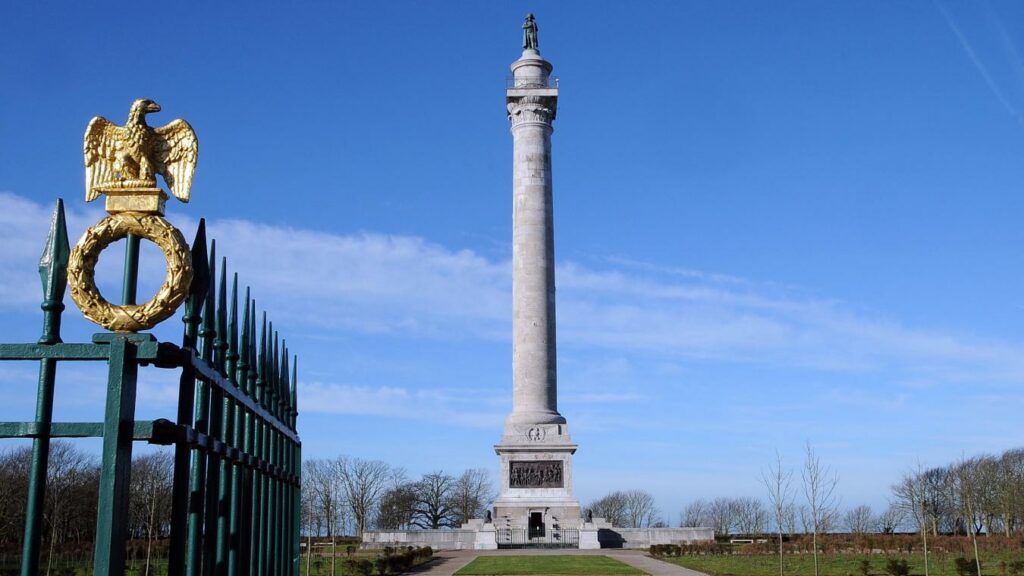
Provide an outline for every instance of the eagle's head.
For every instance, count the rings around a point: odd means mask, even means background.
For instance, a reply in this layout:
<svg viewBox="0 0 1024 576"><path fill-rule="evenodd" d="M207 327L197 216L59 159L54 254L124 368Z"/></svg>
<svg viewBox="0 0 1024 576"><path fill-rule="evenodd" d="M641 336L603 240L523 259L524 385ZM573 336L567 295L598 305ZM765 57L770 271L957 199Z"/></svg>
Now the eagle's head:
<svg viewBox="0 0 1024 576"><path fill-rule="evenodd" d="M162 109L158 104L151 100L147 99L136 99L130 108L129 117L129 122L139 123L143 123L146 114L154 112L158 112Z"/></svg>

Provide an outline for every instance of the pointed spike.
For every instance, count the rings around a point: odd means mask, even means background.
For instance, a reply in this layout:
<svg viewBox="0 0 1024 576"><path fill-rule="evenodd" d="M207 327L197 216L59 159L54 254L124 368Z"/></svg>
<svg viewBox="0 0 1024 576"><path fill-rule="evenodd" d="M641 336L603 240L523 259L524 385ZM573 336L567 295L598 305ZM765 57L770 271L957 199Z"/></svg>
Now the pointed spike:
<svg viewBox="0 0 1024 576"><path fill-rule="evenodd" d="M298 413L297 396L297 368L298 364L297 355L293 356L291 386L290 396L291 394L292 414L293 417L292 422L293 429L295 425L295 417Z"/></svg>
<svg viewBox="0 0 1024 576"><path fill-rule="evenodd" d="M278 393L278 388L280 376L280 367L279 363L280 359L279 350L279 333L271 329L274 341L273 343L272 362L272 375L274 387L274 391L275 397Z"/></svg>
<svg viewBox="0 0 1024 576"><path fill-rule="evenodd" d="M193 276L189 294L190 300L194 300L194 314L199 314L198 308L202 305L209 283L209 262L208 257L205 219L201 217L191 249Z"/></svg>
<svg viewBox="0 0 1024 576"><path fill-rule="evenodd" d="M62 301L67 283L66 274L70 248L66 225L65 211L62 199L58 199L52 218L47 242L39 263L39 272L42 284L44 300L53 301Z"/></svg>
<svg viewBox="0 0 1024 576"><path fill-rule="evenodd" d="M202 340L202 358L208 361L213 360L214 346L214 340L216 333L215 321L216 317L215 303L216 279L216 241L212 239L210 243L209 262L209 269L208 286L205 292L205 303L202 318L202 328L201 332Z"/></svg>
<svg viewBox="0 0 1024 576"><path fill-rule="evenodd" d="M226 266L226 258L222 256L221 261L217 306L215 346L217 368L222 374L226 374L226 356L225 352L227 348L227 289Z"/></svg>
<svg viewBox="0 0 1024 576"><path fill-rule="evenodd" d="M286 414L292 410L288 405L290 399L288 397L288 343L283 337L281 340L281 372L278 384L278 395L281 399L282 414Z"/></svg>
<svg viewBox="0 0 1024 576"><path fill-rule="evenodd" d="M229 345L232 352L237 353L238 337L238 275L236 271L233 276L230 298L231 303L228 324Z"/></svg>
<svg viewBox="0 0 1024 576"><path fill-rule="evenodd" d="M256 319L256 304L254 299L249 306L251 306L250 319L250 348L249 352L250 356L250 388L249 393L254 399L258 398L258 388L257 384L259 367L258 356Z"/></svg>
<svg viewBox="0 0 1024 576"><path fill-rule="evenodd" d="M237 362L239 357L238 350L238 276L236 271L233 276L230 298L230 311L228 319L227 334L227 358L228 378L238 387L237 376Z"/></svg>
<svg viewBox="0 0 1024 576"><path fill-rule="evenodd" d="M238 365L237 367L240 372L240 380L239 384L245 392L249 392L247 375L251 365L249 362L249 323L250 289L246 287L244 299L244 309L243 313L240 338L237 343L238 359ZM232 315L236 317L237 311L237 298L233 307Z"/></svg>
<svg viewBox="0 0 1024 576"><path fill-rule="evenodd" d="M266 368L267 340L267 319L265 310L262 314L262 324L260 338L260 343L258 365L258 385L260 393L259 397L261 404L265 405L265 397L264 390L266 382L267 373Z"/></svg>
<svg viewBox="0 0 1024 576"><path fill-rule="evenodd" d="M290 396L289 391L290 387L289 382L288 351L286 341L282 338L281 353L281 363L280 394L285 414L290 413Z"/></svg>

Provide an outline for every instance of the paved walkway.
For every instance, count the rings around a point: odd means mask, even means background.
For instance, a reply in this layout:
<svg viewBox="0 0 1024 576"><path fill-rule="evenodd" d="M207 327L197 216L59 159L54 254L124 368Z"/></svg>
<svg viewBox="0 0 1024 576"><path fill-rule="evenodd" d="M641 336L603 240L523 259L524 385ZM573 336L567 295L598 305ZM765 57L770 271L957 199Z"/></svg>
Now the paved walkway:
<svg viewBox="0 0 1024 576"><path fill-rule="evenodd" d="M705 574L656 559L639 550L604 549L600 550L574 550L558 549L554 550L538 549L519 549L517 550L485 551L466 550L460 551L439 551L433 560L409 574L428 576L451 576L479 556L508 555L602 555L610 557L637 568L652 576L708 576Z"/></svg>

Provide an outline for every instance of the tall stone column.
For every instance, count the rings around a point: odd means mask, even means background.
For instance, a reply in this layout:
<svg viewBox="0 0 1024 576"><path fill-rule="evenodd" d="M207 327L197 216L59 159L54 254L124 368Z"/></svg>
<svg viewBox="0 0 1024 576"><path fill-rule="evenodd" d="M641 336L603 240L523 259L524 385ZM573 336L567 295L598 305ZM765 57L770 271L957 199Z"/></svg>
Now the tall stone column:
<svg viewBox="0 0 1024 576"><path fill-rule="evenodd" d="M507 94L507 108L513 139L513 409L507 421L512 424L565 424L565 419L557 412L557 390L551 140L557 104L557 87L550 86L549 77L552 67L536 50L529 49L512 65L513 79Z"/></svg>
<svg viewBox="0 0 1024 576"><path fill-rule="evenodd" d="M494 448L501 460L501 494L494 504L496 528L526 529L531 538L560 538L562 530L578 528L581 522L579 502L572 495L572 456L577 448L570 438L566 421L557 409L557 387L551 137L557 108L558 88L549 76L553 66L542 58L536 47L536 28L521 57L511 65L513 77L506 92L507 109L513 140L513 409L506 419L502 439ZM535 25L531 17L526 24Z"/></svg>

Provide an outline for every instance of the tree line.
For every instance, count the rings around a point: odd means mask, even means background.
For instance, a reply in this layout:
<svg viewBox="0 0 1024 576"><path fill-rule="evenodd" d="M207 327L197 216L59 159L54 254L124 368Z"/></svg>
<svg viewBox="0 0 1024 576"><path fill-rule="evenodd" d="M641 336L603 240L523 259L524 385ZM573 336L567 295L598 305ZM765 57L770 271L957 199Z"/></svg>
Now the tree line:
<svg viewBox="0 0 1024 576"><path fill-rule="evenodd" d="M66 441L52 441L48 463L42 532L44 559L47 574L55 557L69 550L89 554L95 537L100 471L99 461L96 456L83 451ZM141 543L131 556L145 562L147 575L155 541L169 536L171 504L171 481L173 470L173 457L165 451L133 457L128 531L131 537ZM31 447L24 446L0 451L0 550L13 555L20 554L23 539L32 452Z"/></svg>
<svg viewBox="0 0 1024 576"><path fill-rule="evenodd" d="M482 518L489 504L497 495L488 470L478 468L468 469L456 476L443 471L436 471L424 474L418 479L410 479L405 470L382 461L340 456L336 458L306 460L303 465L302 484L302 508L303 530L307 536L334 536L353 534L360 538L364 531L421 528L455 528L473 518Z"/></svg>

